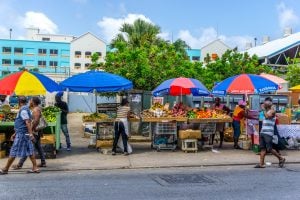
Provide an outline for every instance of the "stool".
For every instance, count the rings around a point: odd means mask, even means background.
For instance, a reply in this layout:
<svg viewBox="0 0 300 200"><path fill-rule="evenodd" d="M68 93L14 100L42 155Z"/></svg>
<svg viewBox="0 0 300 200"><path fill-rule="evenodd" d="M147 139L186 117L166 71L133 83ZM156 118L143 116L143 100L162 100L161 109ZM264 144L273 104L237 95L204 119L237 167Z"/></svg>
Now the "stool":
<svg viewBox="0 0 300 200"><path fill-rule="evenodd" d="M181 147L184 152L192 151L196 152L198 151L197 140L198 139L186 139L182 140L182 145Z"/></svg>

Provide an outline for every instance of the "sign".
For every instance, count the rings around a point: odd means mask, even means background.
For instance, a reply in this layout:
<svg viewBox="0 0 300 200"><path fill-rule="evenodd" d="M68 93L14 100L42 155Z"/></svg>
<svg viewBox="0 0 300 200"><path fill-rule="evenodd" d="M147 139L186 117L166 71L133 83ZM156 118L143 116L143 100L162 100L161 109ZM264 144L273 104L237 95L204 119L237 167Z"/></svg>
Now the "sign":
<svg viewBox="0 0 300 200"><path fill-rule="evenodd" d="M164 97L152 97L152 104L158 103L162 105L163 105L163 103Z"/></svg>

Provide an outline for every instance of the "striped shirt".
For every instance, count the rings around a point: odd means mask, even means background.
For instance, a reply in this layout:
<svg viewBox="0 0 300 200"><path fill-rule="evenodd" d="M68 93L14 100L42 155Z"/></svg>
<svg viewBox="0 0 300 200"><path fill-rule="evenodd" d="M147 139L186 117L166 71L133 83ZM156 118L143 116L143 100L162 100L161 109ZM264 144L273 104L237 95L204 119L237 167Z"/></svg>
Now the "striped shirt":
<svg viewBox="0 0 300 200"><path fill-rule="evenodd" d="M130 107L126 106L120 106L119 108L118 106L117 115L117 119L126 118L127 118L128 114L129 110L130 112Z"/></svg>
<svg viewBox="0 0 300 200"><path fill-rule="evenodd" d="M276 122L275 118L275 117L271 119L266 119L266 118L263 120L262 125L261 134L263 134L271 136L275 135L274 134L274 132L275 120Z"/></svg>

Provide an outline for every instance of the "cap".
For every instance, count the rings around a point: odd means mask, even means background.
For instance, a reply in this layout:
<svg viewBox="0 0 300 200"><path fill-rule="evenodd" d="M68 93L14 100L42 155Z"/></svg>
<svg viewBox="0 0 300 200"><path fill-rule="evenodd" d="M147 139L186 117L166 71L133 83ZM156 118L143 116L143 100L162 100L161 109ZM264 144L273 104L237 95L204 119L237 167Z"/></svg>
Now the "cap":
<svg viewBox="0 0 300 200"><path fill-rule="evenodd" d="M57 93L56 96L58 97L62 97L63 96L63 92L61 91Z"/></svg>
<svg viewBox="0 0 300 200"><path fill-rule="evenodd" d="M238 103L238 105L246 106L246 102L243 100L239 100Z"/></svg>

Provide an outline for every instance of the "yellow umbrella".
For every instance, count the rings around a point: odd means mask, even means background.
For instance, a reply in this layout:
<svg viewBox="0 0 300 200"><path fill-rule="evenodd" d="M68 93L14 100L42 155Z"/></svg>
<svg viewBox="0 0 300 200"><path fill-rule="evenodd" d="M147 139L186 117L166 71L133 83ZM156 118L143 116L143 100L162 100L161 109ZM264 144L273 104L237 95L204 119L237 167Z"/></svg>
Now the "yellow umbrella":
<svg viewBox="0 0 300 200"><path fill-rule="evenodd" d="M291 90L293 92L300 92L300 85L295 86L288 89Z"/></svg>

